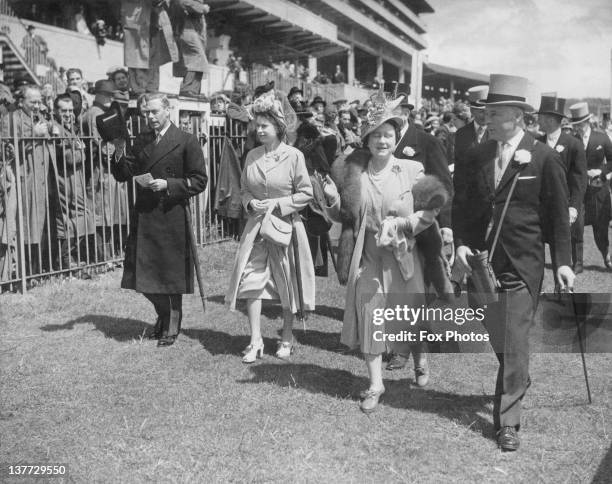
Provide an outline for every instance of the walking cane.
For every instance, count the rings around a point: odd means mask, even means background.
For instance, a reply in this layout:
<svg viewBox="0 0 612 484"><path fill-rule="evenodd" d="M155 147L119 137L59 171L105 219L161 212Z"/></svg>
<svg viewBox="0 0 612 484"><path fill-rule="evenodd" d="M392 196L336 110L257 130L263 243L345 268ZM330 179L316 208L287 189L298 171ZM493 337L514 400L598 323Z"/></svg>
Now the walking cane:
<svg viewBox="0 0 612 484"><path fill-rule="evenodd" d="M592 400L589 382L588 379L588 375L585 357L584 343L580 326L579 317L578 311L576 307L576 303L573 288L567 288L565 291L571 295L571 300L574 313L574 318L577 330L579 345L580 349L583 369L589 404L592 404Z"/></svg>
<svg viewBox="0 0 612 484"><path fill-rule="evenodd" d="M298 319L305 325L304 305L303 294L303 289L301 275L301 268L300 263L298 243L297 236L297 232L294 221L292 219L292 244L294 256L294 261L297 281L298 293L298 302L299 304L297 314Z"/></svg>
<svg viewBox="0 0 612 484"><path fill-rule="evenodd" d="M191 212L189 200L185 208L187 229L188 234L190 243L190 249L194 264L197 282L204 312L206 311L206 307L204 289L203 287L201 273L197 248L195 237L193 230Z"/></svg>

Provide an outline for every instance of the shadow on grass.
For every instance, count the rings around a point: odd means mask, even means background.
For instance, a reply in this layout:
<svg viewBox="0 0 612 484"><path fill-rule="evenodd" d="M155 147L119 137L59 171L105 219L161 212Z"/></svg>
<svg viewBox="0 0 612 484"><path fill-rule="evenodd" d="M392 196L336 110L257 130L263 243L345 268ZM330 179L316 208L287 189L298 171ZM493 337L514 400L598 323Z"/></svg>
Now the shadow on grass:
<svg viewBox="0 0 612 484"><path fill-rule="evenodd" d="M249 343L251 337L247 335L233 335L223 332L217 331L210 329L201 329L187 328L181 330L181 334L196 340L212 355L216 355L225 354L242 356L242 352ZM266 354L274 354L276 347L276 339L263 337Z"/></svg>
<svg viewBox="0 0 612 484"><path fill-rule="evenodd" d="M604 266L602 265L587 265L589 266L584 266L584 271L590 271L606 273L611 273L612 275L612 272Z"/></svg>
<svg viewBox="0 0 612 484"><path fill-rule="evenodd" d="M592 481L592 484L602 484L610 482L610 477L612 474L612 445L610 447L605 455L599 465L596 473Z"/></svg>
<svg viewBox="0 0 612 484"><path fill-rule="evenodd" d="M433 390L426 390L413 387L404 380L385 380L386 391L381 401L381 405L402 409L409 409L438 415L465 427L471 431L493 440L495 433L492 423L478 414L492 412L486 405L492 402L492 397L484 395L461 395ZM310 364L261 364L248 368L254 375L252 379L237 381L245 384L272 383L282 387L290 387L303 389L311 393L324 394L337 398L357 400L359 392L368 387L369 381L364 377L358 377L346 370L332 369Z"/></svg>
<svg viewBox="0 0 612 484"><path fill-rule="evenodd" d="M314 314L336 320L341 322L343 319L344 308L333 307L325 305L317 305ZM278 302L270 301L263 301L262 314L263 315L270 319L282 318L282 310L280 305ZM219 305L224 305L225 301L225 295L216 295L205 298L206 300ZM245 305L238 301L236 309L246 316L247 314Z"/></svg>
<svg viewBox="0 0 612 484"><path fill-rule="evenodd" d="M120 318L103 315L94 315L90 314L68 321L63 324L51 324L40 327L41 330L49 332L67 330L72 330L76 325L83 324L93 324L96 330L100 331L107 337L122 342L138 339L142 336L147 334L153 330L153 325L143 321L127 318Z"/></svg>

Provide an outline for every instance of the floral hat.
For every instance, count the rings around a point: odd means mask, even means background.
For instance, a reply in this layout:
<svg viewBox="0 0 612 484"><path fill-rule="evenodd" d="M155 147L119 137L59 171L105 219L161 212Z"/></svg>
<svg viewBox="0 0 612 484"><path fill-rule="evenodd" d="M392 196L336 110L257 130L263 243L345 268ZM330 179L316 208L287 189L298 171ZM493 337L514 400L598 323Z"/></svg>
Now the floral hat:
<svg viewBox="0 0 612 484"><path fill-rule="evenodd" d="M362 140L372 132L386 122L391 122L395 124L400 128L404 125L404 119L395 113L396 108L400 105L404 98L403 94L396 99L392 100L385 95L382 91L370 97L373 104L367 115L367 118L362 127L362 132L361 136Z"/></svg>

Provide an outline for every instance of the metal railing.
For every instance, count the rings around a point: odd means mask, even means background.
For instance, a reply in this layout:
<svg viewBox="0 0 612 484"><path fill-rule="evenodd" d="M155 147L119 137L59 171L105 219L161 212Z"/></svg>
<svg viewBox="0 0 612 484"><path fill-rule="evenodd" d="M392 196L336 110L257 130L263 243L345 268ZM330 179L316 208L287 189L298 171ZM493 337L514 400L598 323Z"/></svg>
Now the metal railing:
<svg viewBox="0 0 612 484"><path fill-rule="evenodd" d="M59 275L84 275L107 270L122 262L131 222L135 194L134 183L118 183L111 174L112 146L92 136L79 133L88 133L87 126L69 130L56 123L45 121L34 121L18 113L0 118L0 260L0 291L24 291L41 278ZM192 113L189 127L183 127L197 136L204 151L209 182L204 192L190 199L194 232L199 246L228 240L233 234L227 220L220 219L214 212L214 196L223 146L227 139L241 153L246 137L242 124L222 117L204 117L199 113ZM128 123L130 131L136 134L144 125L144 118L132 117Z"/></svg>

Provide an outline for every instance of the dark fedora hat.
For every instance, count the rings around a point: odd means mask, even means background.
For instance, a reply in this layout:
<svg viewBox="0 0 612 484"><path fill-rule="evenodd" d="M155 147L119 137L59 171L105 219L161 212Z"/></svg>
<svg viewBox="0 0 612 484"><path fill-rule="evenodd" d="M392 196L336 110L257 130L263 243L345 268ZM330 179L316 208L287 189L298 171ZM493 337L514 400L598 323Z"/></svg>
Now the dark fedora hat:
<svg viewBox="0 0 612 484"><path fill-rule="evenodd" d="M560 117L564 117L567 115L565 114L567 99L561 98L554 96L546 96L542 95L541 98L540 107L537 114L546 114L555 115Z"/></svg>
<svg viewBox="0 0 612 484"><path fill-rule="evenodd" d="M126 124L120 105L116 101L111 103L108 111L96 117L96 125L101 137L104 141L112 141L113 139L120 138L127 140L129 140L129 136Z"/></svg>
<svg viewBox="0 0 612 484"><path fill-rule="evenodd" d="M323 105L325 108L327 105L326 100L325 102L321 96L315 96L310 105L311 106L313 106L318 103L324 104Z"/></svg>
<svg viewBox="0 0 612 484"><path fill-rule="evenodd" d="M290 97L294 94L298 93L302 95L303 96L304 94L302 89L297 86L294 86L289 90L288 97Z"/></svg>

